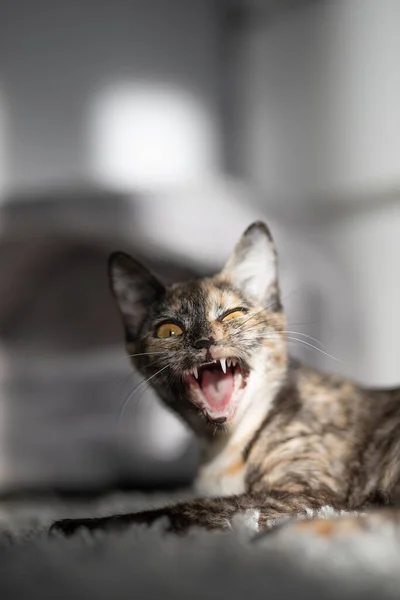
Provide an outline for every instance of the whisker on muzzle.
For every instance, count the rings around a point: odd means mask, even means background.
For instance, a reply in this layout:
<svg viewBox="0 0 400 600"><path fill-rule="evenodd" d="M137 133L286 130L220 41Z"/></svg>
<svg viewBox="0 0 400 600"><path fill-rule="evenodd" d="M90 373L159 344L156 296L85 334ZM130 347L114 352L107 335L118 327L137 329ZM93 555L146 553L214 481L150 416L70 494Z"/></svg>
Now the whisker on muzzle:
<svg viewBox="0 0 400 600"><path fill-rule="evenodd" d="M134 395L145 385L155 377L166 369L170 367L170 365L166 365L160 369L155 373L149 377L141 381L130 393L124 402L123 406L121 408L118 418L117 423L119 424L121 419L123 415L123 413L126 407Z"/></svg>

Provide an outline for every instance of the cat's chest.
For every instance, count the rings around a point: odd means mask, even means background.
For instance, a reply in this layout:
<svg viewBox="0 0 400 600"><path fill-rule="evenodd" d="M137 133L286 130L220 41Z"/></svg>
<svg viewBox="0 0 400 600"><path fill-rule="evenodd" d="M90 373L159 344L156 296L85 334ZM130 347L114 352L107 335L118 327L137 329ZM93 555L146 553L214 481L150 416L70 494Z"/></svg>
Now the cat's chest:
<svg viewBox="0 0 400 600"><path fill-rule="evenodd" d="M227 496L244 493L246 490L246 484L245 480L246 472L246 465L242 453L243 445L238 445L231 447L227 447L217 456L213 460L202 466L199 470L195 483L195 488L196 492L203 496L211 496L215 495L222 496Z"/></svg>
<svg viewBox="0 0 400 600"><path fill-rule="evenodd" d="M263 402L255 402L249 407L232 437L223 449L215 454L213 458L200 467L195 483L195 489L201 495L214 496L212 495L226 496L244 493L247 488L246 480L248 461L244 459L244 453L249 444L255 437L265 417L269 404L262 395ZM253 400L257 397L253 393Z"/></svg>

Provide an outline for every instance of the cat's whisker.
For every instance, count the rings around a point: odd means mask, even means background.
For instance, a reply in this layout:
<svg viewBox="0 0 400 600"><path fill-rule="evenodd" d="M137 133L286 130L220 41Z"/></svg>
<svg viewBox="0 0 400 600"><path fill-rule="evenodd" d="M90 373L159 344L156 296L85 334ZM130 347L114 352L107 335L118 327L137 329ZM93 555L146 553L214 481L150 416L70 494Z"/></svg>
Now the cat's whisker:
<svg viewBox="0 0 400 600"><path fill-rule="evenodd" d="M285 336L284 340L285 339L288 341L298 342L316 350L317 351L331 359L341 363L343 363L344 362L340 359L328 353L314 345L304 340L290 336ZM276 334L268 334L266 337L269 339L279 339L280 337L277 332Z"/></svg>
<svg viewBox="0 0 400 600"><path fill-rule="evenodd" d="M154 360L156 361L153 361L147 364L142 367L143 369L147 369L157 364L158 360Z"/></svg>
<svg viewBox="0 0 400 600"><path fill-rule="evenodd" d="M282 330L276 333L281 334L289 334L301 336L308 339L313 341L320 345L320 346L325 347L325 346L321 341L314 337L304 333L291 330Z"/></svg>
<svg viewBox="0 0 400 600"><path fill-rule="evenodd" d="M292 330L282 330L278 331L277 330L275 335L284 334L291 334L301 336L305 338L315 342L323 347L326 347L321 341L314 337L304 333ZM269 324L267 319L265 322L260 322L253 326L246 329L246 333L247 332L253 331L261 326ZM242 331L236 332L232 335L242 335ZM268 331L267 335L271 334ZM273 335L275 332L272 332Z"/></svg>
<svg viewBox="0 0 400 600"><path fill-rule="evenodd" d="M279 333L286 334L291 334L301 336L306 338L309 340L313 341L323 347L325 347L325 346L321 341L314 337L304 333L290 330L284 330L279 332Z"/></svg>
<svg viewBox="0 0 400 600"><path fill-rule="evenodd" d="M139 405L139 404L143 397L145 393L149 390L150 386L150 384L144 387L141 393L138 397L135 398L134 403L134 411ZM118 421L118 425L120 422L121 421Z"/></svg>
<svg viewBox="0 0 400 600"><path fill-rule="evenodd" d="M274 307L275 303L271 303L271 304L264 307L255 313L250 315L246 320L241 323L240 322L240 327L242 327L250 320L265 311L267 311L271 308ZM297 289L288 294L282 298L282 302L286 300L300 291L300 288L297 288Z"/></svg>
<svg viewBox="0 0 400 600"><path fill-rule="evenodd" d="M149 356L157 354L163 354L163 352L143 352L145 353L130 354L126 355L120 359L132 358L140 356Z"/></svg>
<svg viewBox="0 0 400 600"><path fill-rule="evenodd" d="M268 309L264 308L251 315L244 321L240 322L240 323L238 322L239 327L242 328L246 323L260 314L266 310Z"/></svg>
<svg viewBox="0 0 400 600"><path fill-rule="evenodd" d="M262 334L262 338L277 339L277 340L281 338L281 334L294 334L291 336L285 335L285 340L301 343L309 347L314 349L324 355L338 362L342 363L342 360L332 355L311 343L305 340L294 337L294 335L301 336L316 342L322 346L324 346L320 341L307 334L300 332L289 330L285 330L281 331L269 332ZM263 322L255 324L257 325L247 328L245 332L239 331L231 335L233 336L240 336L242 340L244 340L243 335L254 330L260 328L261 330L260 324L262 327ZM266 320L264 325L267 325L268 320ZM252 341L250 337L248 341Z"/></svg>
<svg viewBox="0 0 400 600"><path fill-rule="evenodd" d="M169 368L170 365L166 365L160 369L155 373L148 378L147 378L139 383L130 393L126 399L123 405L119 414L117 423L119 424L122 417L124 411L127 405L136 392L144 385L146 384L156 376L163 371L168 368Z"/></svg>
<svg viewBox="0 0 400 600"><path fill-rule="evenodd" d="M134 377L135 373L132 371L125 375L121 378L120 378L112 384L112 388L119 386L123 386L130 378Z"/></svg>

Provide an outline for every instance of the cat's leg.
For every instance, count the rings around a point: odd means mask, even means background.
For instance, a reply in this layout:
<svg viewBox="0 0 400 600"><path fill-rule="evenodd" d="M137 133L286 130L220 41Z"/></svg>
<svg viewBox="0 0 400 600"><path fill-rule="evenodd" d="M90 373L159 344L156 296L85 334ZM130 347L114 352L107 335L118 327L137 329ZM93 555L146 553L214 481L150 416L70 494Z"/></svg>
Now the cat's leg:
<svg viewBox="0 0 400 600"><path fill-rule="evenodd" d="M68 519L55 522L50 531L58 531L70 536L82 527L91 530L107 530L127 527L132 524L150 524L163 517L166 522L167 530L177 533L184 533L192 526L205 528L209 530L216 529L231 529L233 520L236 515L242 515L249 516L249 512L254 511L252 519L258 529L262 529L273 525L275 520L286 516L307 515L309 510L315 510L321 506L321 502L312 496L278 491L271 491L267 493L249 494L219 498L210 498L185 502L164 508L136 513L89 519Z"/></svg>

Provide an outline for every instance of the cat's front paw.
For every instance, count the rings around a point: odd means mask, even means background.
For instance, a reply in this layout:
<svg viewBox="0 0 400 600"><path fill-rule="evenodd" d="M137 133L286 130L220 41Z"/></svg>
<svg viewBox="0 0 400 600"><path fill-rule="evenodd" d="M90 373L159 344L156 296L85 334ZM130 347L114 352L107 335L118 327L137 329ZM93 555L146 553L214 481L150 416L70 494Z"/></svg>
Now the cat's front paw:
<svg viewBox="0 0 400 600"><path fill-rule="evenodd" d="M70 537L79 531L77 530L85 529L91 532L100 531L111 531L124 529L133 524L138 523L146 523L145 513L132 513L130 514L117 515L108 517L94 518L66 519L60 520L53 523L50 528L49 533L54 534L58 533Z"/></svg>
<svg viewBox="0 0 400 600"><path fill-rule="evenodd" d="M54 522L51 526L49 530L49 534L60 534L64 535L68 537L76 533L77 530L83 528L91 529L90 524L91 519L62 519Z"/></svg>
<svg viewBox="0 0 400 600"><path fill-rule="evenodd" d="M69 537L75 534L78 530L85 529L92 532L99 531L111 531L122 530L134 524L139 524L150 525L159 519L165 518L167 531L178 533L182 533L187 530L190 525L190 521L183 515L167 508L154 510L97 518L65 519L54 522L51 526L49 532L51 534L60 534Z"/></svg>

